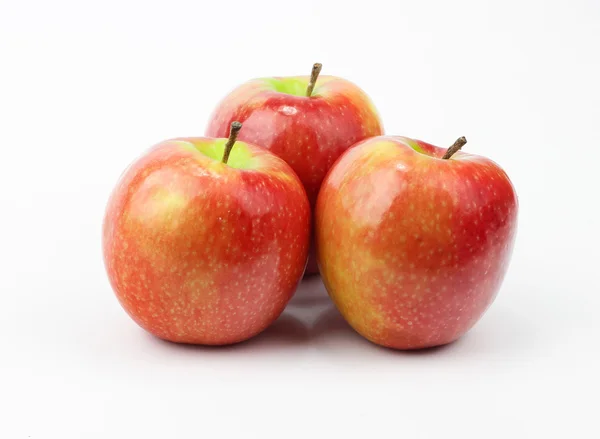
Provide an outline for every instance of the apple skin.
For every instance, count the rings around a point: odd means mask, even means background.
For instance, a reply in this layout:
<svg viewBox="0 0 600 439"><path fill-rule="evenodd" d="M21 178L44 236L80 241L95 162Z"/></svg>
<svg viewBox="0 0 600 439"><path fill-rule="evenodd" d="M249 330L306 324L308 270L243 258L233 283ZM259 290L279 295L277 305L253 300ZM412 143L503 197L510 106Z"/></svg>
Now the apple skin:
<svg viewBox="0 0 600 439"><path fill-rule="evenodd" d="M245 125L239 136L240 139L266 148L285 160L294 170L304 185L310 204L314 207L322 181L332 165L343 152L352 145L364 139L383 134L383 126L377 111L367 94L353 83L338 77L322 75L318 79L311 97L304 96L310 76L262 78L252 80L238 87L221 101L212 114L205 135L213 137L226 137L232 121L237 120ZM311 256L306 273L317 273L316 261Z"/></svg>
<svg viewBox="0 0 600 439"><path fill-rule="evenodd" d="M346 152L333 167L323 183L316 207L315 220L317 251L320 271L330 296L345 319L357 332L376 344L397 349L416 349L442 345L456 340L476 323L494 300L508 266L516 233L518 202L514 187L505 172L491 160L459 151L447 160L440 159L447 150L405 137L382 136L363 141Z"/></svg>
<svg viewBox="0 0 600 439"><path fill-rule="evenodd" d="M163 142L153 147L125 171L109 199L103 225L103 250L105 265L112 288L124 309L141 327L160 338L174 342L211 345L223 345L243 341L263 331L280 315L299 283L307 261L311 216L310 207L301 183L291 168L282 160L264 149L238 141L233 148L228 164L219 161L226 139L183 138ZM206 150L216 158L208 157Z"/></svg>

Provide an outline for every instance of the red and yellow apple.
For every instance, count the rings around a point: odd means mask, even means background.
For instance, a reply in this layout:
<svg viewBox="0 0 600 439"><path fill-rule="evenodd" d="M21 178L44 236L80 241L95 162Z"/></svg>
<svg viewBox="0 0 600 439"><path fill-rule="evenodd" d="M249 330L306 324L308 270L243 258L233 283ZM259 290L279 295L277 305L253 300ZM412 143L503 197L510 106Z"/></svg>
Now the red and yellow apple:
<svg viewBox="0 0 600 439"><path fill-rule="evenodd" d="M272 153L249 143L238 142L233 145L239 125L233 123L231 139L199 138L182 138L165 141L153 147L125 171L109 199L103 226L103 254L110 282L119 301L129 315L144 329L162 339L185 343L219 345L240 342L260 333L278 317L293 294L302 275L307 261L310 231L310 206L301 183L289 165Z"/></svg>
<svg viewBox="0 0 600 439"><path fill-rule="evenodd" d="M342 315L355 330L372 342L395 349L414 349L442 345L456 340L474 325L494 300L507 269L516 232L518 203L514 188L506 173L494 162L486 158L458 151L466 141L463 137L447 150L410 138L381 136L363 141L346 152L334 166L323 183L315 211L317 249L320 271L329 294Z"/></svg>
<svg viewBox="0 0 600 439"><path fill-rule="evenodd" d="M378 113L370 99L359 87L344 79L332 76L318 76L321 64L314 64L312 76L277 77L254 79L238 87L222 100L216 108L206 130L206 136L226 137L232 121L238 120L244 123L244 129L240 134L240 139L265 147L283 159L293 168L305 187L310 203L314 206L323 179L336 159L350 146L364 139L383 134L383 128ZM306 272L317 272L316 265L312 257Z"/></svg>

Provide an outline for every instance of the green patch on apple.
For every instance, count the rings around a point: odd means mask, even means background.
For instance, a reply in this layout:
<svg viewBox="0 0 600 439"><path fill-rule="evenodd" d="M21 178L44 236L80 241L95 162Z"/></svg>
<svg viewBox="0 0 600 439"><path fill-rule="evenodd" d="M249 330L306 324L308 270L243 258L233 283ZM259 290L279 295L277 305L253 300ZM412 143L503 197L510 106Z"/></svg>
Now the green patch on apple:
<svg viewBox="0 0 600 439"><path fill-rule="evenodd" d="M288 94L293 96L306 97L306 95L308 84L308 80L305 78L298 78L291 77L287 78L263 78L262 81L267 85L274 91L276 92Z"/></svg>
<svg viewBox="0 0 600 439"><path fill-rule="evenodd" d="M251 153L246 143L239 141L235 142L235 148L232 148L226 164L231 167L238 169L253 169L255 164ZM198 146L198 151L210 158L217 161L222 161L225 151L225 146L228 140L226 139L217 139L212 142L201 145Z"/></svg>
<svg viewBox="0 0 600 439"><path fill-rule="evenodd" d="M215 139L210 142L204 142L196 144L189 142L182 142L182 146L188 149L201 154L215 161L222 162L225 151L225 147L229 139L222 138L224 139ZM245 142L237 141L234 148L231 149L226 165L238 169L254 169L258 166L248 146Z"/></svg>

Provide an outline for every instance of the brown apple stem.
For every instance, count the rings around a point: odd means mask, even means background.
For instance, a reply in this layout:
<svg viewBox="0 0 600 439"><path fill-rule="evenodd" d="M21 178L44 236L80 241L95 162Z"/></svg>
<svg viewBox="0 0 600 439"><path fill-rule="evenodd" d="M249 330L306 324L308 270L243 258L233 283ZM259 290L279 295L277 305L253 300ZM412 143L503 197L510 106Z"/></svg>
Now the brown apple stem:
<svg viewBox="0 0 600 439"><path fill-rule="evenodd" d="M467 142L466 138L463 136L456 140L452 146L448 148L448 149L442 158L443 159L448 159L451 157L464 146Z"/></svg>
<svg viewBox="0 0 600 439"><path fill-rule="evenodd" d="M318 77L322 68L322 64L320 63L315 63L313 66L310 78L307 89L306 94L307 97L311 97L312 94Z"/></svg>
<svg viewBox="0 0 600 439"><path fill-rule="evenodd" d="M224 152L222 160L222 163L227 163L232 149L236 141L239 132L242 127L242 123L238 122L239 121L235 121L231 123L229 137L226 143L224 148Z"/></svg>

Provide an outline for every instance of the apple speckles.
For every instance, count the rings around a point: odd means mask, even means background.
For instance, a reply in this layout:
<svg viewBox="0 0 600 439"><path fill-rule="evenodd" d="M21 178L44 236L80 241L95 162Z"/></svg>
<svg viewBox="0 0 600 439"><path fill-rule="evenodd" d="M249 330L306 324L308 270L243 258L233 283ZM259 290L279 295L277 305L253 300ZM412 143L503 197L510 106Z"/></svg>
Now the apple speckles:
<svg viewBox="0 0 600 439"><path fill-rule="evenodd" d="M356 86L339 78L334 78L321 86L318 96L312 99L307 99L275 92L271 89L253 81L236 89L219 104L207 129L207 135L221 137L226 136L231 120L242 120L244 127L239 138L265 147L283 158L289 163L300 178L306 189L310 202L314 206L321 182L333 162L349 147L358 141L382 133L381 122L368 97ZM286 107L293 107L297 112L291 111Z"/></svg>
<svg viewBox="0 0 600 439"><path fill-rule="evenodd" d="M140 325L161 338L192 343L228 343L248 338L266 327L281 311L290 297L302 272L307 251L309 207L298 180L285 174L286 164L274 157L268 171L250 173L247 189L254 187L264 196L240 196L253 191L236 189L232 194L225 190L240 174L211 179L210 171L196 172L184 158L186 153L170 149L168 154L159 148L129 169L111 197L107 210L103 235L105 260L111 283L120 302ZM284 243L304 235L304 245L289 250ZM272 220L290 214L283 227ZM209 189L220 195L211 199L203 195ZM149 165L153 172L137 172ZM253 258L249 253L254 249L260 250ZM251 229L252 235L249 239L244 238ZM153 190L161 187L166 189L162 192Z"/></svg>
<svg viewBox="0 0 600 439"><path fill-rule="evenodd" d="M402 166L397 166L403 151L389 145L381 146L377 161L373 161L376 138L355 147L339 162L324 183L317 207L317 235L323 275L331 296L354 328L369 339L385 346L409 348L442 344L453 340L470 328L493 299L506 268L511 245L504 245L514 237L515 198L508 184L499 179L490 190L486 172L497 165L483 159L458 160L438 175L422 174L423 167L419 167L406 156L401 157ZM375 326L352 316L374 306L379 310L383 304L383 319ZM391 187L392 201L385 198L385 189L390 189L389 180L369 179L385 174L384 169L392 169L411 181L396 181ZM477 179L457 178L473 166L481 168ZM382 209L377 221L364 221L364 211ZM369 197L374 191L365 191L364 187L377 187L378 183L383 188L380 195ZM368 287L374 283L379 287L376 293ZM488 200L495 188L494 205ZM372 236L372 239L356 239L362 236ZM361 275L351 276L359 270Z"/></svg>

